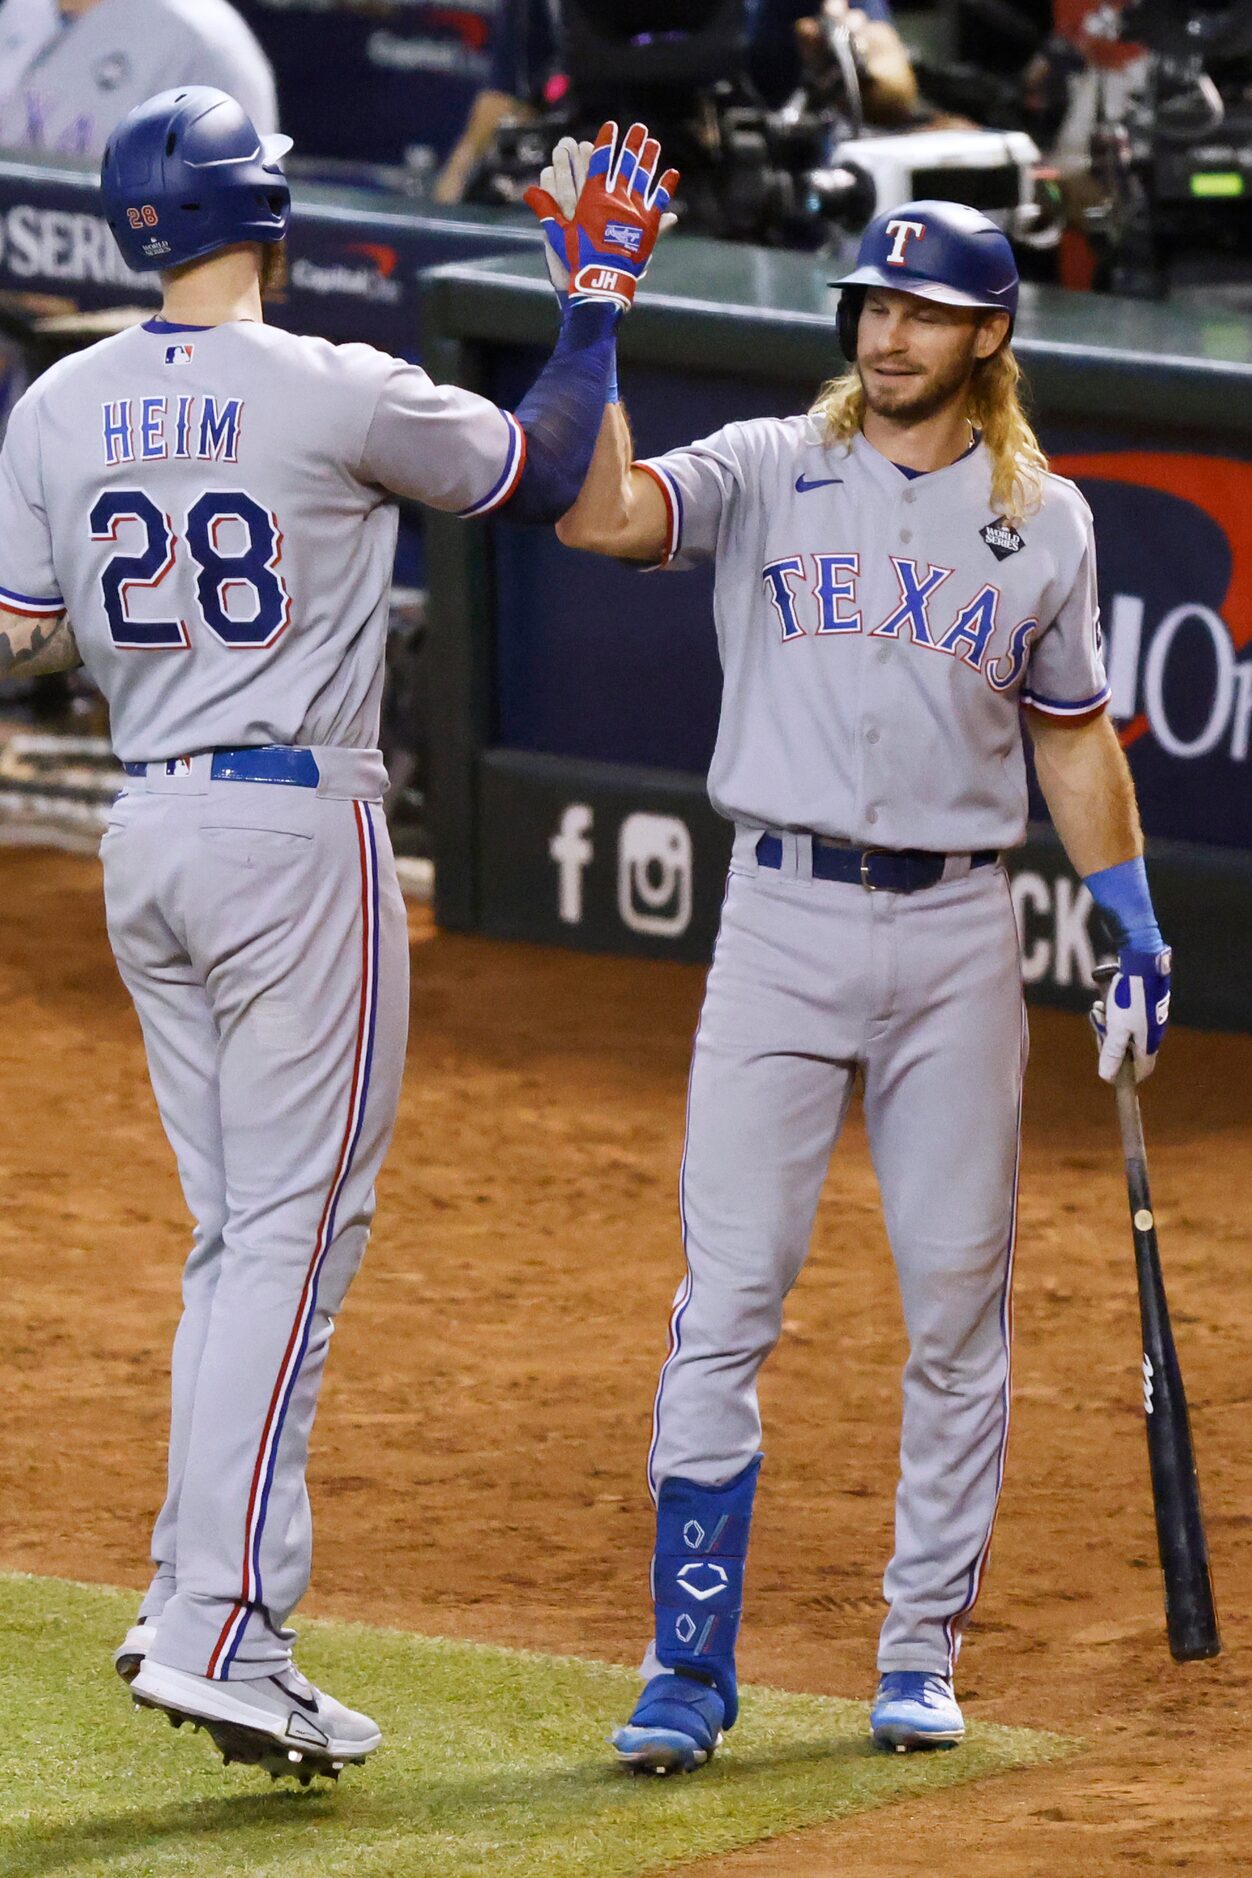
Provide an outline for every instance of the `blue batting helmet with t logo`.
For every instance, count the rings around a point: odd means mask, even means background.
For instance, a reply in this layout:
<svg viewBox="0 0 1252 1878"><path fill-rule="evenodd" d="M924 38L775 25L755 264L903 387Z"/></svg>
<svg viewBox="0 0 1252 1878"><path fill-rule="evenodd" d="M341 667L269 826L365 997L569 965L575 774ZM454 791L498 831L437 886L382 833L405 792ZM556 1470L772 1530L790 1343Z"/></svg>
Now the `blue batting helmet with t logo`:
<svg viewBox="0 0 1252 1878"><path fill-rule="evenodd" d="M854 271L831 284L843 289L837 320L839 343L848 361L855 359L857 323L867 287L887 287L946 304L1005 311L1010 317L1010 335L1017 311L1019 278L1011 243L995 223L976 209L953 201L922 200L905 204L877 216L864 231Z"/></svg>
<svg viewBox="0 0 1252 1878"><path fill-rule="evenodd" d="M168 269L237 243L282 241L290 214L290 190L280 162L292 145L287 136L260 136L243 108L226 93L209 87L189 86L159 94L133 109L114 129L104 153L101 180L109 226L128 265L137 272Z"/></svg>

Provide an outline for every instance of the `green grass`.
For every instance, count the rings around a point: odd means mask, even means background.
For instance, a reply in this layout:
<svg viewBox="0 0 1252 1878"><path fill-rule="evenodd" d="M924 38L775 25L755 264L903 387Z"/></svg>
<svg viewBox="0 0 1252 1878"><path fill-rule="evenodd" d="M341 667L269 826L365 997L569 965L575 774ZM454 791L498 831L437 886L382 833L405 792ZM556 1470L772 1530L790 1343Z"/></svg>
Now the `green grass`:
<svg viewBox="0 0 1252 1878"><path fill-rule="evenodd" d="M637 1878L909 1795L1063 1755L1073 1744L1026 1730L976 1726L961 1751L927 1757L877 1755L867 1747L863 1704L754 1688L726 1750L695 1778L658 1780L621 1774L603 1745L608 1728L629 1712L639 1682L622 1668L353 1626L310 1622L302 1628L301 1665L318 1681L375 1715L385 1731L385 1746L366 1768L346 1771L339 1788L276 1786L255 1770L224 1768L205 1736L173 1731L159 1714L134 1711L110 1666L110 1653L134 1610L132 1593L0 1574L0 1873L13 1878L46 1878L50 1874L195 1874L203 1878L471 1878Z"/></svg>

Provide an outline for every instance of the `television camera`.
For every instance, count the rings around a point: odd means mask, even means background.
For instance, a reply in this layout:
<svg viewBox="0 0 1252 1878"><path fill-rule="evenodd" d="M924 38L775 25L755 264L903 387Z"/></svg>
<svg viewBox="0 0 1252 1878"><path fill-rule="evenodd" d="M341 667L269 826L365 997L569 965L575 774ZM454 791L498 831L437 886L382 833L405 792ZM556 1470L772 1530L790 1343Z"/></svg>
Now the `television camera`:
<svg viewBox="0 0 1252 1878"><path fill-rule="evenodd" d="M534 121L503 126L470 191L474 200L516 203L558 136L593 136L603 117L644 120L662 141L666 159L682 171L681 216L686 229L727 239L813 250L825 248L884 210L920 196L968 202L996 218L1011 236L1028 238L1039 229L1033 177L1040 153L1022 130L871 128L866 119L867 72L857 35L845 21L822 13L814 1L827 56L814 65L806 61L799 84L778 103L763 97L752 75L755 7L747 0L564 0L561 8L563 95Z"/></svg>

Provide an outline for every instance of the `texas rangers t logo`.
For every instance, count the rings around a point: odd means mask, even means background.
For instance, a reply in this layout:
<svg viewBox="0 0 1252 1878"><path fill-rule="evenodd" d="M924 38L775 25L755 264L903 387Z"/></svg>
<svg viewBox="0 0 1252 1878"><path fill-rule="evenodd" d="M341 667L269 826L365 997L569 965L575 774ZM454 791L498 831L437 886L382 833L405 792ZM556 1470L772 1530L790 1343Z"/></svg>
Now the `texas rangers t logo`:
<svg viewBox="0 0 1252 1878"><path fill-rule="evenodd" d="M911 235L921 239L925 237L926 227L924 223L912 220L895 219L886 223L886 233L893 238L893 244L887 258L887 266L907 266L906 251L908 242Z"/></svg>

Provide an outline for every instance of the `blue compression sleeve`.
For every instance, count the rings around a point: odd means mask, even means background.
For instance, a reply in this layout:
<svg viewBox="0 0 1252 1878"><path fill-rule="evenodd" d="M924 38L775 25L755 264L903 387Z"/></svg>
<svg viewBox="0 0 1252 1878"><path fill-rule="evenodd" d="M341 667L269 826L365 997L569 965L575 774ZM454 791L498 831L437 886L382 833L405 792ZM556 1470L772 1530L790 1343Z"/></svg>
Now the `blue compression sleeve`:
<svg viewBox="0 0 1252 1878"><path fill-rule="evenodd" d="M1084 881L1093 898L1113 927L1119 944L1147 953L1158 953L1163 949L1164 943L1152 904L1144 861L1141 856L1088 875Z"/></svg>
<svg viewBox="0 0 1252 1878"><path fill-rule="evenodd" d="M521 523L554 523L574 504L590 464L606 403L616 400L616 329L621 312L605 302L587 302L567 308L554 352L514 413L526 436L527 458L514 493L496 513Z"/></svg>

